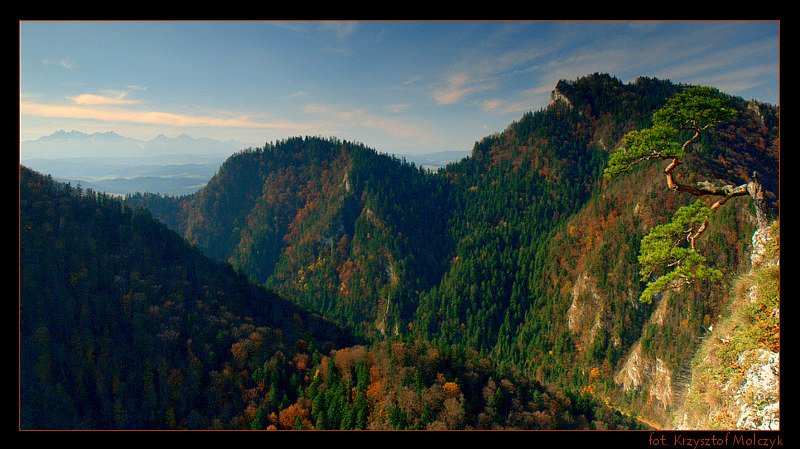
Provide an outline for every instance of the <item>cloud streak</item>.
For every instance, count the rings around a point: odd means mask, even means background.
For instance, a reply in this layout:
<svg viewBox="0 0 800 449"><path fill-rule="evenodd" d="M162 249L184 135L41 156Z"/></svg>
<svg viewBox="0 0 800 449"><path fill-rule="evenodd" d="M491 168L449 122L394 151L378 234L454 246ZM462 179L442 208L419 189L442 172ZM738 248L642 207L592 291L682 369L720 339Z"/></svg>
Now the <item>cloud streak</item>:
<svg viewBox="0 0 800 449"><path fill-rule="evenodd" d="M388 118L368 113L361 108L349 109L337 105L319 104L307 104L303 109L304 113L312 115L322 115L326 121L328 127L362 127L380 131L394 137L426 139L430 137L428 133L410 124L403 120Z"/></svg>
<svg viewBox="0 0 800 449"><path fill-rule="evenodd" d="M491 80L476 78L466 72L458 72L450 75L446 77L443 86L433 91L431 95L436 102L441 105L450 105L458 102L463 98L474 93L490 89L495 85Z"/></svg>
<svg viewBox="0 0 800 449"><path fill-rule="evenodd" d="M84 97L83 102L76 105L52 105L24 102L20 102L20 114L35 117L94 120L108 122L144 124L166 126L197 127L239 128L288 130L303 129L307 124L284 121L264 122L251 120L248 116L233 117L229 118L206 115L202 116L196 116L157 111L133 111L115 107L107 108L89 107L98 105L119 104L104 102L96 98Z"/></svg>
<svg viewBox="0 0 800 449"><path fill-rule="evenodd" d="M62 58L58 60L51 60L47 59L42 61L45 66L53 65L57 65L65 69L69 70L73 70L77 67L74 63L65 58Z"/></svg>
<svg viewBox="0 0 800 449"><path fill-rule="evenodd" d="M110 92L111 95L82 94L74 97L67 97L75 103L81 105L127 105L140 103L140 100L131 100L125 99L127 92Z"/></svg>
<svg viewBox="0 0 800 449"><path fill-rule="evenodd" d="M346 39L352 35L356 30L357 26L357 22L345 21L324 21L320 23L319 29L333 34L336 38L341 40Z"/></svg>

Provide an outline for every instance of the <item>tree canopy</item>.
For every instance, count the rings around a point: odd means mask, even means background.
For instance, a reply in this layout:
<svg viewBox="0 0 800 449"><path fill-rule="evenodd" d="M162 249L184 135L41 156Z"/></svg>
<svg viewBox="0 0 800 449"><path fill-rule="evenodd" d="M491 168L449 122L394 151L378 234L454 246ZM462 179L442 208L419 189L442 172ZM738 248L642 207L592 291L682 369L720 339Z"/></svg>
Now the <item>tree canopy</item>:
<svg viewBox="0 0 800 449"><path fill-rule="evenodd" d="M757 216L760 223L764 221L763 196L754 172L752 182L737 186L722 182L700 181L693 184L686 184L679 181L674 171L679 166L703 133L712 127L735 118L736 114L727 97L714 88L705 86L686 88L672 97L665 106L653 113L651 127L629 132L609 157L609 164L604 173L606 179L614 178L628 172L639 163L655 159L672 160L664 170L668 188L676 192L686 192L696 196L722 197L710 206L700 199L678 210L670 223L657 226L642 239L640 258L642 280L649 283L640 296L642 302L651 302L655 294L671 287L676 287L696 279L718 279L721 275L720 271L706 267L706 258L697 252L696 241L706 229L712 213L730 198L750 194L756 201Z"/></svg>
<svg viewBox="0 0 800 449"><path fill-rule="evenodd" d="M654 159L672 159L676 167L684 157L691 144L698 140L702 132L719 123L734 118L736 113L727 105L726 98L715 88L699 86L688 88L677 94L663 107L653 114L653 127L629 132L623 139L622 144L613 151L609 159L609 165L605 172L605 178L612 178L628 172L638 163ZM694 131L692 136L681 144L675 139L680 138L679 131ZM671 170L675 167L671 166L666 171L670 188L677 189L671 176Z"/></svg>

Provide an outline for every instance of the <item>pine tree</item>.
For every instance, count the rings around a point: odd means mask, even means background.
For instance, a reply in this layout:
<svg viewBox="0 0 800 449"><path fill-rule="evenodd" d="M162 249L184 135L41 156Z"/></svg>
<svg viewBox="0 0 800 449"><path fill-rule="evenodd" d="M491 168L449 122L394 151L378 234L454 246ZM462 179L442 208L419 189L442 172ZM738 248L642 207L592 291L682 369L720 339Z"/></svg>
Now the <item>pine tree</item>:
<svg viewBox="0 0 800 449"><path fill-rule="evenodd" d="M722 273L707 266L705 258L697 252L696 241L706 229L712 213L733 197L749 195L753 198L759 227L766 227L768 214L762 189L754 172L751 182L737 186L718 182L701 181L693 184L681 182L677 177L675 171L704 133L712 127L735 118L736 112L729 104L729 100L715 88L700 86L689 87L678 93L663 107L653 114L653 125L649 128L629 132L609 157L609 165L604 174L607 180L628 172L636 165L651 160L672 160L664 170L668 188L675 192L684 192L700 197L707 196L720 198L709 207L702 199L679 209L670 223L656 227L642 239L640 258L642 280L649 282L639 298L643 302L651 302L656 293L697 280L719 278ZM680 143L688 135L692 136Z"/></svg>

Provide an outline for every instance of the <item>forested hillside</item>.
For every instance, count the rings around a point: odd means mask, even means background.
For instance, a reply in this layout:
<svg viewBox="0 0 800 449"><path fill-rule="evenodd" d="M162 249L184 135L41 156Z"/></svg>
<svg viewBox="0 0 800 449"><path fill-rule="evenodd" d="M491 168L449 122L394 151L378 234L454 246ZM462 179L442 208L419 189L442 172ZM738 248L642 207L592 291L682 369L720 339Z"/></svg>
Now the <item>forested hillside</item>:
<svg viewBox="0 0 800 449"><path fill-rule="evenodd" d="M331 138L294 137L237 153L227 160L202 191L178 198L147 194L128 196L125 203L142 207L209 257L231 264L244 277L374 342L363 349L347 348L340 357L357 352L366 365L340 361L328 351L310 359L283 357L299 377L282 406L253 399L245 422L262 427L363 427L517 427L602 428L629 425L599 404L605 401L659 423L679 401L682 379L701 335L716 322L729 290L726 283L747 265L755 219L748 199L732 200L715 214L699 245L708 250L709 264L725 273L722 280L666 293L649 304L638 301L644 286L639 273L640 241L649 229L668 220L690 198L666 188L661 162L653 161L611 181L603 178L609 155L627 132L649 126L652 114L687 86L645 77L627 85L608 75L596 74L557 84L549 107L525 114L504 131L476 142L471 155L434 173L358 143ZM756 171L774 214L779 210L779 117L777 107L729 98L739 115L701 138L685 162L688 172L742 184ZM257 384L267 366L257 362L244 369ZM298 415L284 420L280 415L289 403ZM271 389L265 384L248 397L260 398ZM340 410L335 417L323 417L320 410ZM540 398L557 398L551 410ZM435 367L425 356L437 353ZM569 419L559 419L560 411L569 410ZM329 371L328 356L339 370ZM319 375L307 367L320 366Z"/></svg>
<svg viewBox="0 0 800 449"><path fill-rule="evenodd" d="M389 327L384 321L405 308L414 313L413 292L427 289L440 278L452 248L446 229L451 215L449 182L396 158L380 154L360 144L330 139L297 137L238 153L229 159L203 190L192 196L174 198L148 194L129 197L127 203L146 207L158 218L180 233L210 256L231 262L257 283L267 285L297 302L341 323L373 336Z"/></svg>
<svg viewBox="0 0 800 449"><path fill-rule="evenodd" d="M20 175L20 427L68 429L159 428L230 426L248 405L240 390L253 382L239 362L264 364L280 350L290 354L324 353L360 342L335 325L253 284L229 265L209 259L143 210L134 210L109 196L76 189L21 166Z"/></svg>
<svg viewBox="0 0 800 449"><path fill-rule="evenodd" d="M626 132L649 126L652 114L686 86L644 77L629 85L602 73L557 83L549 107L525 114L504 131L476 142L471 156L432 173L359 144L319 138L292 138L232 156L202 192L181 199L137 196L128 201L145 206L209 255L231 262L251 277L309 308L370 337L409 335L441 345L462 345L515 366L536 379L576 388L660 418L673 401L678 378L695 347L694 341L713 322L726 298L724 282L666 295L659 308L637 301L643 287L638 272L639 241L649 228L669 218L689 198L666 189L657 161L610 182L602 178L609 154ZM773 209L777 211L779 144L777 107L730 98L739 116L703 137L686 163L690 171L716 178L745 183L756 170ZM754 228L751 205L730 205L717 213L703 244L711 248L711 264L726 273L726 280L743 267ZM639 363L646 374L662 364L669 379L625 378Z"/></svg>
<svg viewBox="0 0 800 449"><path fill-rule="evenodd" d="M636 428L639 424L588 396L543 386L464 347L436 347L419 340L395 338L388 342L370 343L248 281L228 264L209 259L143 210L134 210L114 198L62 184L21 166L20 175L20 429L491 429L515 428L540 429Z"/></svg>

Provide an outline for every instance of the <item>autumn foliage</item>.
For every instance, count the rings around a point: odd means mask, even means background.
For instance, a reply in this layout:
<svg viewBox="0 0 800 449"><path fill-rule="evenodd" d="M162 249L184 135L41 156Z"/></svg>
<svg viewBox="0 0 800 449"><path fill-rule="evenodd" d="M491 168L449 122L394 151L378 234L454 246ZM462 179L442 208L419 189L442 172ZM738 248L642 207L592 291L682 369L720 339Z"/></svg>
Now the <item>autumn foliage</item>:
<svg viewBox="0 0 800 449"><path fill-rule="evenodd" d="M635 341L673 369L689 359L693 344L720 309L725 293L715 286L676 295L662 327L648 324L651 305L631 301L642 293L637 256L644 230L664 223L683 203L651 180L664 168L647 164L615 180L602 179L609 152L628 131L649 126L651 115L684 86L643 77L627 85L608 75L597 74L556 85L568 100L528 113L502 131L476 142L471 156L433 172L354 142L318 137L292 137L232 155L200 192L178 198L139 194L121 200L59 183L20 167L20 422L22 428L188 429L607 429L637 426L604 404L606 400L628 401L612 380ZM771 203L777 207L779 146L777 109L736 100L737 120L725 126L701 140L686 165L705 163L708 173L744 175L757 166ZM746 212L729 209L714 215L713 230L697 244L720 248L706 261L725 275L746 263L747 243L742 237L753 230Z"/></svg>

